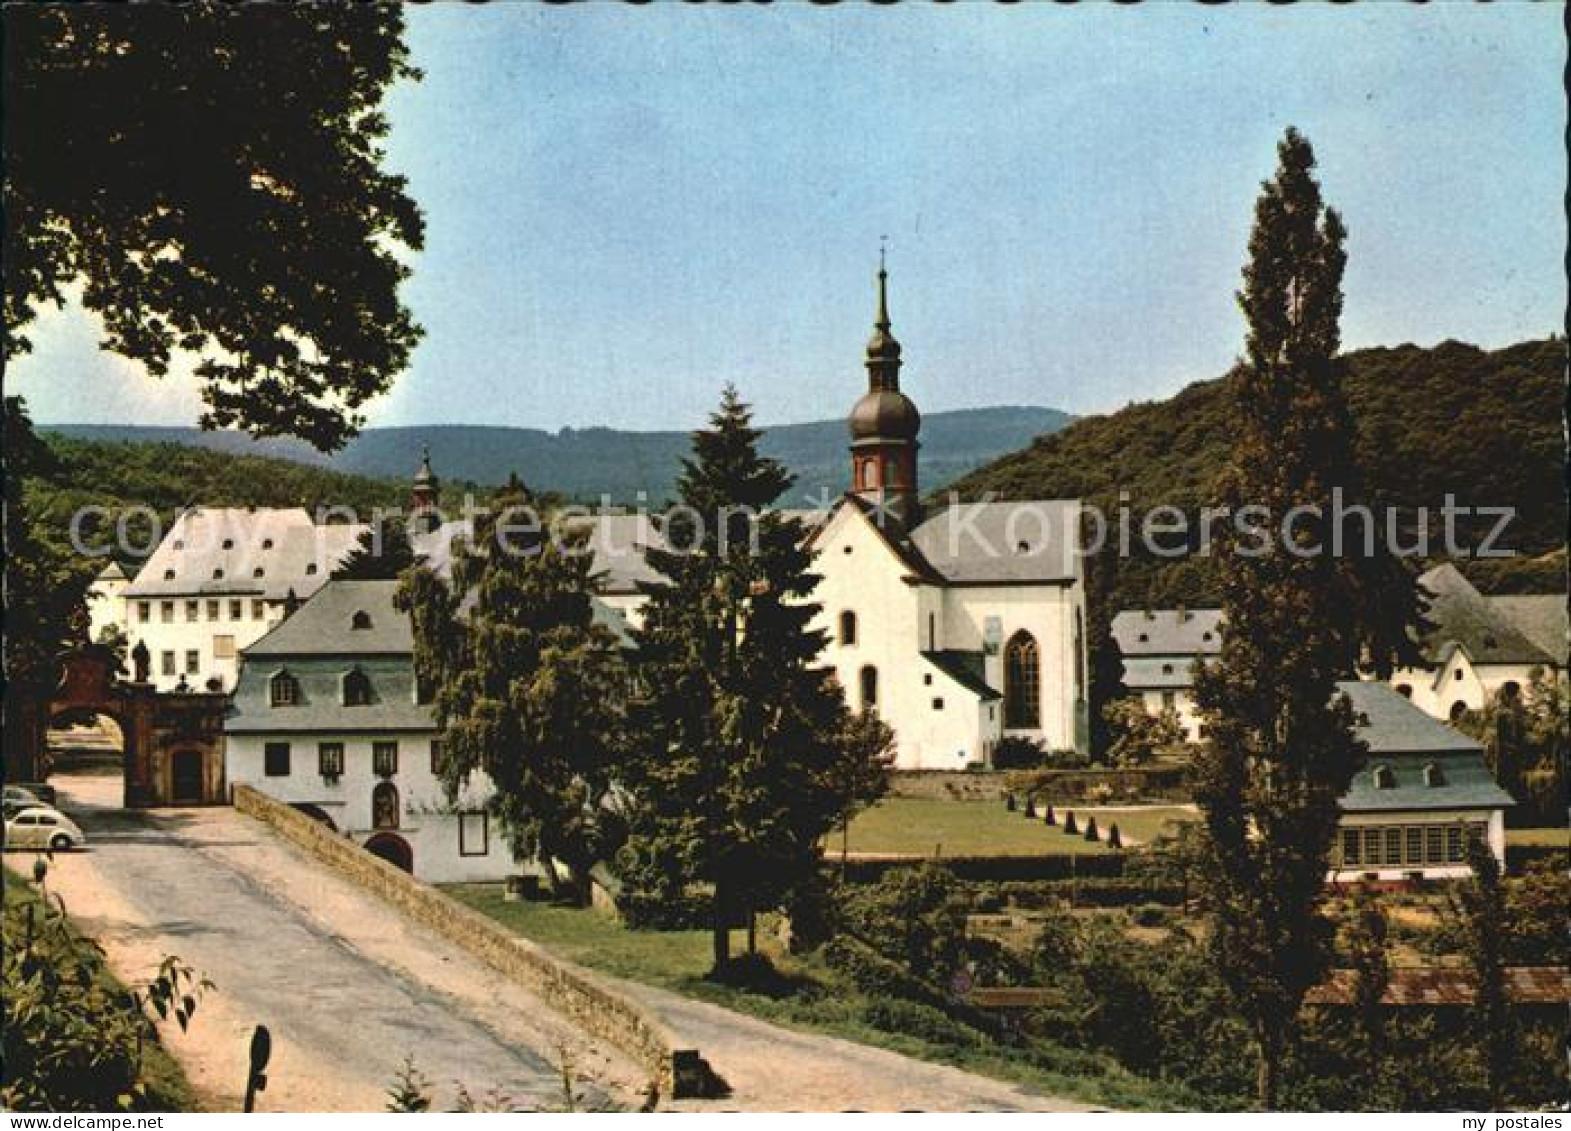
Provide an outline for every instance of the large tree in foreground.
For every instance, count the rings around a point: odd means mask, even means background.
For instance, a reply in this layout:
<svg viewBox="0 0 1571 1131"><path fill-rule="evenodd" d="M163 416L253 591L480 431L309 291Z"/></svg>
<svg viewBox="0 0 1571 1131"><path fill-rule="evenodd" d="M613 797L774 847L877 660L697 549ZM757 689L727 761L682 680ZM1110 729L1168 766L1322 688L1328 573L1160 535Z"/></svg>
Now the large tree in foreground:
<svg viewBox="0 0 1571 1131"><path fill-rule="evenodd" d="M1248 325L1247 358L1230 379L1236 441L1220 492L1235 517L1217 539L1225 628L1220 658L1197 677L1197 700L1205 716L1208 740L1196 757L1195 790L1206 828L1208 902L1214 916L1212 943L1219 966L1258 1046L1257 1101L1267 1109L1278 1103L1281 1069L1304 995L1323 975L1333 934L1320 906L1329 850L1338 820L1338 801L1349 785L1361 753L1349 705L1335 687L1363 665L1382 666L1409 649L1404 614L1417 607L1405 574L1389 557L1333 553L1334 491L1357 501L1351 426L1340 388L1339 331L1345 231L1337 213L1322 204L1310 143L1290 129L1279 146L1280 165L1258 200L1240 300ZM1387 608L1378 618L1369 611L1383 600Z"/></svg>
<svg viewBox="0 0 1571 1131"><path fill-rule="evenodd" d="M722 973L729 960L729 924L756 911L804 900L818 881L822 839L873 792L888 732L851 725L839 687L817 661L825 638L810 626L819 608L809 600L818 581L800 524L770 509L791 481L779 462L760 456L748 409L729 388L708 429L697 432L678 487L681 503L666 518L667 548L647 554L662 579L649 585L634 658L641 692L633 713L636 750L624 772L632 835L623 859L628 879L652 895L673 898L698 889L710 893L714 970Z"/></svg>
<svg viewBox="0 0 1571 1131"><path fill-rule="evenodd" d="M206 426L240 427L259 435L294 434L326 449L340 446L359 426L359 409L404 369L419 332L396 292L407 271L399 251L421 247L423 222L402 178L384 171L382 97L395 80L415 77L402 41L403 17L398 5L194 4L7 5L4 10L4 359L10 361L30 347L24 330L42 303L62 303L78 285L83 305L104 321L104 347L163 375L177 350L199 353Z"/></svg>
<svg viewBox="0 0 1571 1131"><path fill-rule="evenodd" d="M589 868L604 854L604 806L619 748L625 672L610 632L594 618L592 556L566 531L550 538L534 528L526 494L499 497L492 512L478 520L473 545L460 549L450 584L420 564L404 572L396 601L411 616L416 642L416 678L431 695L444 742L438 773L452 801L466 788L487 779L494 788L487 804L505 829L515 860L537 860L560 895L569 890L557 864L571 868L573 895L584 895Z"/></svg>

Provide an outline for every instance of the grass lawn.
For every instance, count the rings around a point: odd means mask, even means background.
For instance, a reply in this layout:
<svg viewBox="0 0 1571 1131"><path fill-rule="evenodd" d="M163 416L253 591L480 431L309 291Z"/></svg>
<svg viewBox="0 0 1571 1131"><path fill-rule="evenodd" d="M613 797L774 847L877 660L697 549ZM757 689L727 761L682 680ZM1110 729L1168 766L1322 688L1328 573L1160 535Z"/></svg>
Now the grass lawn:
<svg viewBox="0 0 1571 1131"><path fill-rule="evenodd" d="M1021 811L1009 812L1002 802L898 796L887 798L853 820L849 836L849 851L927 856L1100 854L1109 851L1104 842L1088 842L1081 837L1065 835L1061 829L1066 809L1054 808L1060 825L1047 826L1040 817L1028 820ZM1095 816L1104 839L1111 824L1116 823L1123 838L1147 842L1155 837L1167 821L1196 819L1193 809L1172 806L1147 808L1073 807L1077 823L1083 831L1087 817ZM839 837L832 836L826 848L831 857L840 851Z"/></svg>
<svg viewBox="0 0 1571 1131"><path fill-rule="evenodd" d="M142 1047L142 1080L147 1087L153 1111L178 1112L193 1112L202 1110L180 1065L157 1040L151 1040ZM35 888L8 865L3 868L4 900L8 910L40 902ZM113 995L123 1000L126 995L126 988L105 966L100 969L99 982Z"/></svg>
<svg viewBox="0 0 1571 1131"><path fill-rule="evenodd" d="M1556 847L1563 848L1571 847L1571 830L1564 828L1521 828L1513 829L1507 828L1506 833L1507 845Z"/></svg>
<svg viewBox="0 0 1571 1131"><path fill-rule="evenodd" d="M1037 1046L1031 1054L998 1045L978 1033L975 1045L935 1044L913 1035L876 1028L863 1018L870 1001L814 956L791 956L775 943L770 916L759 918L759 945L783 977L768 993L715 983L702 976L711 963L711 944L707 930L631 931L596 911L529 902L505 902L501 884L469 884L444 887L448 894L564 958L606 973L667 989L798 1030L821 1033L1030 1086L1046 1093L1127 1109L1191 1109L1201 1101L1177 1088L1135 1076L1106 1055L1052 1046ZM734 955L745 949L745 934L739 931L731 937Z"/></svg>

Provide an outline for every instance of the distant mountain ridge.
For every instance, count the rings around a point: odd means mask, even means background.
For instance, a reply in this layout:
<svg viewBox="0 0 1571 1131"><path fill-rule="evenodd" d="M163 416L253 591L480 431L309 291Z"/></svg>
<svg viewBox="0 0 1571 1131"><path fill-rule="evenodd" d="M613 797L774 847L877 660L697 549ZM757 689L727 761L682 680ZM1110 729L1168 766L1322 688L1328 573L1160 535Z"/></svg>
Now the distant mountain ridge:
<svg viewBox="0 0 1571 1131"><path fill-rule="evenodd" d="M368 429L338 453L324 454L295 439L254 440L243 434L178 427L61 424L40 426L39 431L97 442L171 443L240 455L266 456L358 475L398 479L413 475L424 446L429 446L434 467L446 484L498 485L515 470L529 485L586 501L609 495L615 502L634 502L641 491L651 504L668 498L690 444L690 433L675 431L634 431L597 427L550 432L534 428L448 425ZM1068 413L1042 407L1002 406L925 414L922 429L921 471L924 490L934 490L1073 421ZM843 419L767 427L761 445L763 452L784 462L798 478L785 502L789 506L843 493L849 481L848 435Z"/></svg>

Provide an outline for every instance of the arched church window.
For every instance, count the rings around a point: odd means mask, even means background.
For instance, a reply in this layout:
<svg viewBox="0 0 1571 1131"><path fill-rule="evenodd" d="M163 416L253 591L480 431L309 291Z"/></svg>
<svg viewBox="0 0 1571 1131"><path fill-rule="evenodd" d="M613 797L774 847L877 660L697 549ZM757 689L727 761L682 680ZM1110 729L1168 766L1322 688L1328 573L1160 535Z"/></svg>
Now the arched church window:
<svg viewBox="0 0 1571 1131"><path fill-rule="evenodd" d="M856 613L851 610L845 610L840 613L839 636L839 643L844 646L851 646L857 643L858 626Z"/></svg>
<svg viewBox="0 0 1571 1131"><path fill-rule="evenodd" d="M1040 661L1037 643L1031 634L1023 630L1013 635L1006 644L1004 655L1005 679L1005 727L1013 729L1034 729L1040 727Z"/></svg>
<svg viewBox="0 0 1571 1131"><path fill-rule="evenodd" d="M878 673L876 667L868 665L861 668L859 675L861 705L864 710L876 708L878 701Z"/></svg>
<svg viewBox="0 0 1571 1131"><path fill-rule="evenodd" d="M372 807L373 827L379 829L395 829L399 827L400 813L398 790L394 784L385 781L378 784L373 790Z"/></svg>

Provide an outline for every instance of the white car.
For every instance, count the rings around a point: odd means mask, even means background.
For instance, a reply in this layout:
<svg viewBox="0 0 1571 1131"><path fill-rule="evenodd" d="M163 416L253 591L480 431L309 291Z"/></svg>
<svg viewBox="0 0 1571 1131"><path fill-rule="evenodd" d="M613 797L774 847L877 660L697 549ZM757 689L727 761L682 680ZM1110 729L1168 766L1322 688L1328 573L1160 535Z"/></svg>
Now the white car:
<svg viewBox="0 0 1571 1131"><path fill-rule="evenodd" d="M43 804L39 797L29 790L18 786L8 785L3 788L3 808L7 817L24 808L39 806Z"/></svg>
<svg viewBox="0 0 1571 1131"><path fill-rule="evenodd" d="M67 816L51 808L36 806L19 811L4 822L4 847L9 850L43 850L64 851L85 844L85 836L79 826Z"/></svg>

